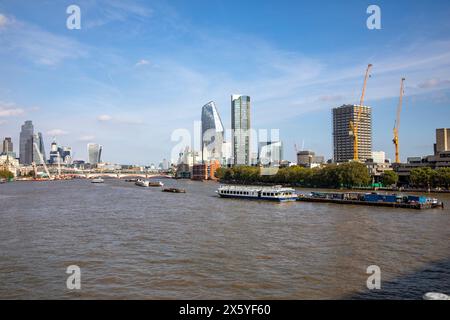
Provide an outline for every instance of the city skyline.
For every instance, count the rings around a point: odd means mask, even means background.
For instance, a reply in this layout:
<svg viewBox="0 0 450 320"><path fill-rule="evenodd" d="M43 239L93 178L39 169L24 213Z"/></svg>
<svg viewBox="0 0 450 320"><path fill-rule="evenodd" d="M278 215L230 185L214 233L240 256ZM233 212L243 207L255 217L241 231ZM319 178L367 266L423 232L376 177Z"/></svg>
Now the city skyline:
<svg viewBox="0 0 450 320"><path fill-rule="evenodd" d="M382 11L382 30L369 30L365 27L367 5L351 1L341 4L330 3L326 11L318 4L310 4L279 2L277 13L264 4L256 8L246 3L240 4L241 10L230 16L236 4L232 1L194 2L188 6L178 1L174 3L133 1L124 4L116 1L78 1L82 12L82 30L69 30L65 28L66 15L64 6L47 3L30 3L23 1L5 1L0 4L0 32L2 41L0 87L0 137L11 137L14 145L19 146L19 127L25 120L33 119L47 141L55 136L65 145L73 146L78 158L87 159L86 143L100 140L105 149L104 158L113 163L158 163L164 157L169 158L171 148L176 144L169 140L173 130L180 128L192 129L194 121L198 120L198 106L213 99L221 109L224 126L230 129L229 93L242 92L252 97L252 121L255 129L279 128L287 159L295 162L294 144L304 142L305 148L332 159L333 145L330 110L343 104L356 104L359 98L364 67L368 62L375 65L367 88L366 103L373 108L373 150L384 150L387 158L394 159L392 133L398 96L398 80L403 76L407 78L400 136L402 162L408 157L432 154L435 128L448 127L450 97L450 38L447 32L450 3L442 1L424 3L401 1L393 3L381 0L378 4ZM124 144L136 151L131 153L119 152ZM278 22L269 28L264 23L268 17ZM233 46L237 42L243 49L235 52ZM333 23L338 17L340 22L336 27Z"/></svg>

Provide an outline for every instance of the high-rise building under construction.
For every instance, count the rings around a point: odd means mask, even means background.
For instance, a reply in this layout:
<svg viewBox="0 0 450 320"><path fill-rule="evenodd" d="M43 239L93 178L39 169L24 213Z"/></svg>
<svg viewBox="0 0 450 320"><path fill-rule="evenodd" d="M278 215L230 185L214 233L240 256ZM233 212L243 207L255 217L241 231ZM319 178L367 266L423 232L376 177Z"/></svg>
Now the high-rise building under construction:
<svg viewBox="0 0 450 320"><path fill-rule="evenodd" d="M342 105L341 107L333 108L332 112L333 116L333 136L334 162L347 162L354 159L354 139L350 125L352 123L357 126L358 152L358 159L361 161L371 158L372 146L372 121L371 108L367 106L351 105ZM359 117L358 116L359 111L361 111Z"/></svg>

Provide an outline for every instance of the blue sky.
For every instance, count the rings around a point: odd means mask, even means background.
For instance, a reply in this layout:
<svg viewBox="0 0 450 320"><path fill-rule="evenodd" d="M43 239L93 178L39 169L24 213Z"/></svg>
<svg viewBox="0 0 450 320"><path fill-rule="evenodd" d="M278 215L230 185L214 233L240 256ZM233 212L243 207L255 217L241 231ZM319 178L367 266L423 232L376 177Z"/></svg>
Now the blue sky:
<svg viewBox="0 0 450 320"><path fill-rule="evenodd" d="M39 1L1 0L0 5L0 137L12 136L17 150L20 127L24 120L33 119L36 131L43 132L47 151L54 135L60 144L73 146L75 158L86 159L86 143L95 142L104 145L103 160L120 163L151 164L170 157L172 149L177 143L171 141L172 131L183 128L193 131L195 121L200 119L202 105L213 99L217 104L225 127L230 128L230 94L235 93L250 95L252 99L252 126L259 129L280 129L280 135L285 145L285 158L294 160L294 142L329 158L332 154L331 109L344 103L358 103L365 69L368 62L374 65L367 89L366 104L373 107L373 149L386 151L388 157L393 158L392 132L401 77L406 77L406 92L400 130L401 157L431 154L436 127L450 127L450 1L233 1L205 0L143 1ZM81 9L81 30L67 30L66 25L66 7L76 3ZM382 30L370 30L366 28L367 8L372 3L381 7Z"/></svg>

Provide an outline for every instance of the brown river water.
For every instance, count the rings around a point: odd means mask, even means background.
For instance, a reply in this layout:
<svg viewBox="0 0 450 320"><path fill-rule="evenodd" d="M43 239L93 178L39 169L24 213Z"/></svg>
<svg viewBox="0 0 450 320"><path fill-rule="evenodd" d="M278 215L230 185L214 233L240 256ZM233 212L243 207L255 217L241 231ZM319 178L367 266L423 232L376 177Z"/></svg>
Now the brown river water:
<svg viewBox="0 0 450 320"><path fill-rule="evenodd" d="M433 195L446 203L445 209L415 210L298 202L281 204L261 201L222 199L215 195L218 183L164 180L165 185L186 188L187 194L162 193L159 188L141 188L124 181L111 179L97 185L85 180L46 182L16 182L0 185L0 299L271 299L346 299L373 298L420 299L425 292L436 291L450 294L450 194ZM81 267L81 290L68 290L66 269L70 264ZM381 290L368 290L366 268L375 264L381 268Z"/></svg>

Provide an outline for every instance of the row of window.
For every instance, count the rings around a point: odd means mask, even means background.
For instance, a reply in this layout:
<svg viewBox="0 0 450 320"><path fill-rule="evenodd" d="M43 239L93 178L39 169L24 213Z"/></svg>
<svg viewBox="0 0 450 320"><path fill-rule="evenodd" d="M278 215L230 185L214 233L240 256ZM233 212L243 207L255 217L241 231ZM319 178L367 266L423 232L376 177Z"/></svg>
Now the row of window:
<svg viewBox="0 0 450 320"><path fill-rule="evenodd" d="M245 191L237 191L227 190L223 190L222 192L223 194L240 195L252 195L252 196L256 195L255 192Z"/></svg>
<svg viewBox="0 0 450 320"><path fill-rule="evenodd" d="M220 192L223 194L238 195L248 195L255 196L257 195L256 192L246 191L236 191L228 190L224 190ZM277 193L271 192L262 192L261 195L264 196L273 196L271 197L278 196L288 196L292 195L292 193L286 192L281 192Z"/></svg>

